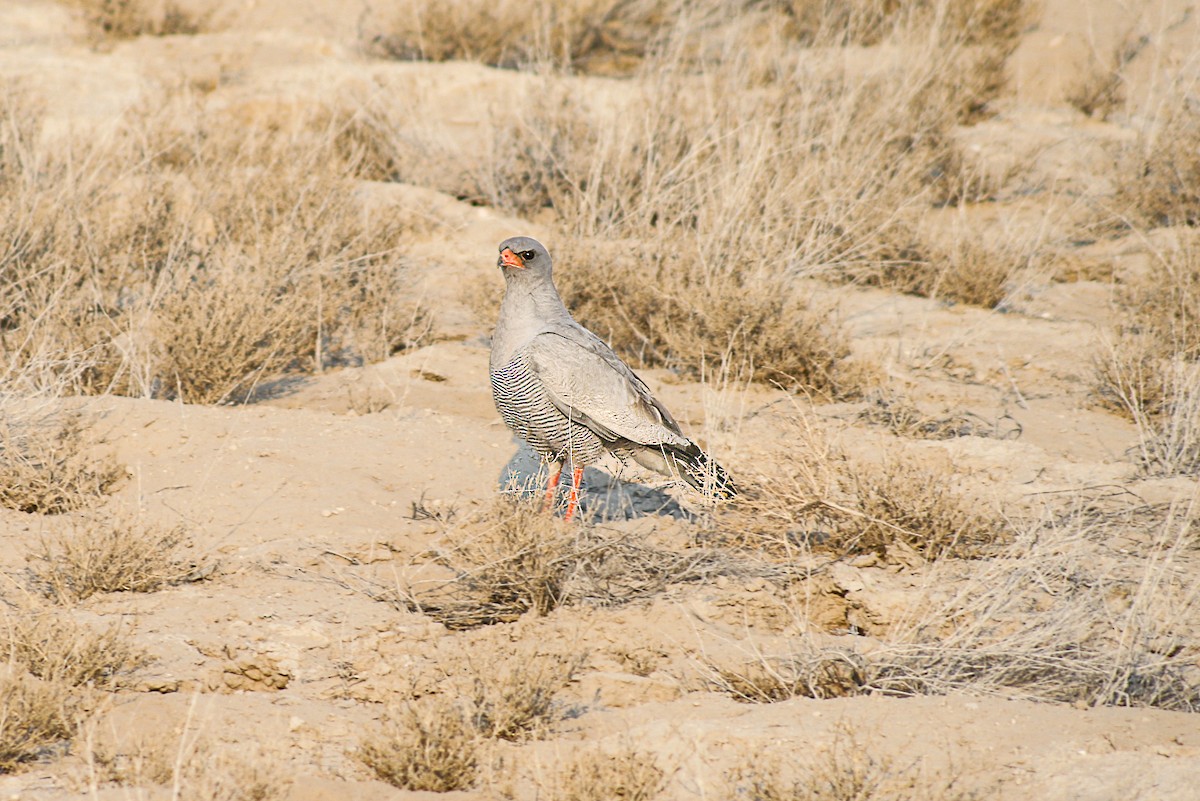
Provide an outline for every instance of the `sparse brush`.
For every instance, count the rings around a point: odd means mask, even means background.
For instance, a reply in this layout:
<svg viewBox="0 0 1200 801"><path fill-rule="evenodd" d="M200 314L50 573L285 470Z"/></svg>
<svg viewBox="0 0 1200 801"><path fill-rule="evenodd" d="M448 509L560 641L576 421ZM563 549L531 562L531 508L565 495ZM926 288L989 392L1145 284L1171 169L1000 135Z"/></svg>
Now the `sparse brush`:
<svg viewBox="0 0 1200 801"><path fill-rule="evenodd" d="M796 697L823 699L856 695L862 692L869 679L868 662L861 655L848 651L819 650L790 656L784 658L764 657L735 666L710 665L712 683L714 687L729 694L736 700L749 703L772 703Z"/></svg>
<svg viewBox="0 0 1200 801"><path fill-rule="evenodd" d="M843 521L842 547L850 551L868 551L884 554L898 542L932 560L946 556L969 557L985 554L1004 539L1004 522L997 512L955 486L950 469L932 469L899 460L891 460L882 466L859 464L851 478L856 503L854 509L863 516L851 516Z"/></svg>
<svg viewBox="0 0 1200 801"><path fill-rule="evenodd" d="M490 661L486 666L472 663L473 679L471 722L484 738L516 741L542 737L558 716L559 708L554 697L573 677L582 662L582 656L570 656L559 654L538 654L534 648L526 652L517 651L502 660Z"/></svg>
<svg viewBox="0 0 1200 801"><path fill-rule="evenodd" d="M369 50L380 56L404 60L472 60L499 67L526 68L549 64L564 69L604 75L630 75L685 16L692 26L714 27L743 12L748 3L731 3L721 0L686 3L643 0L581 0L528 2L467 0L430 5L410 0L396 2L379 30L367 43Z"/></svg>
<svg viewBox="0 0 1200 801"><path fill-rule="evenodd" d="M1023 251L1015 242L999 247L988 246L977 241L975 232L959 232L948 246L916 241L898 248L895 254L880 261L877 265L854 270L855 279L866 285L876 285L915 295L946 301L964 303L990 309L999 306L1012 290L1011 282L1019 270L1027 266L1034 255ZM900 231L891 235L900 237Z"/></svg>
<svg viewBox="0 0 1200 801"><path fill-rule="evenodd" d="M539 503L500 496L488 512L456 529L456 544L438 560L456 571L456 580L437 594L447 596L445 601L429 593L414 599L417 608L435 616L450 628L467 628L496 622L511 621L530 611L543 615L554 609L562 600L564 583L569 575L575 558L579 534L577 526L554 517L542 510Z"/></svg>
<svg viewBox="0 0 1200 801"><path fill-rule="evenodd" d="M186 540L186 530L180 526L169 528L147 522L135 516L118 515L107 517L84 517L52 536L43 538L40 549L32 555L32 570L38 582L56 600L63 602L83 600L96 593L115 592L151 592L164 586L197 579L205 574L202 566L181 558L180 551Z"/></svg>
<svg viewBox="0 0 1200 801"><path fill-rule="evenodd" d="M414 516L437 521L455 545L431 554L438 563L455 571L454 579L398 594L393 591L371 591L371 596L430 615L451 629L466 629L514 620L530 611L541 616L566 603L616 605L651 596L672 584L707 582L720 575L755 576L786 581L787 570L757 558L716 549L695 548L678 551L652 547L623 537L610 537L586 524L582 527L559 520L542 510L538 502L502 496L482 515L461 519L414 504Z"/></svg>
<svg viewBox="0 0 1200 801"><path fill-rule="evenodd" d="M871 693L904 697L958 692L1095 706L1145 706L1185 711L1200 709L1200 673L1182 648L1182 627L1196 614L1197 580L1181 555L1194 546L1193 517L1179 510L1161 522L1150 555L1134 564L1108 560L1104 544L1112 533L1072 514L1026 528L1018 538L990 559L971 562L969 572L959 575L950 598L934 588L929 598L917 594L889 628L885 640L859 652L800 642L790 654L762 654L747 664L707 664L713 684L741 701L772 702L800 695L818 697ZM944 582L929 579L929 588L945 587Z"/></svg>
<svg viewBox="0 0 1200 801"><path fill-rule="evenodd" d="M884 390L871 393L857 419L869 424L882 426L900 436L922 439L941 440L967 436L1010 438L1019 435L1021 428L1018 422L1007 414L990 423L974 413L962 412L939 415L930 415L920 410L911 400L896 392Z"/></svg>
<svg viewBox="0 0 1200 801"><path fill-rule="evenodd" d="M1127 286L1118 297L1125 313L1118 328L1117 339L1096 361L1097 385L1103 403L1129 416L1139 429L1139 464L1145 472L1158 475L1192 474L1200 469L1200 379L1197 369L1200 364L1200 244L1186 233L1181 240L1156 256L1148 273Z"/></svg>
<svg viewBox="0 0 1200 801"><path fill-rule="evenodd" d="M1145 117L1137 140L1123 155L1118 164L1114 202L1117 211L1135 224L1146 226L1194 226L1200 223L1200 99L1193 84L1182 78L1171 86L1158 107Z"/></svg>
<svg viewBox="0 0 1200 801"><path fill-rule="evenodd" d="M0 181L13 187L0 198L6 248L0 251L0 344L9 372L40 363L76 391L176 398L199 403L246 401L263 380L288 371L310 371L349 361L378 361L428 335L428 314L406 294L405 265L397 254L405 232L402 220L375 220L362 209L352 180L357 167L339 158L336 142L337 122L328 114L313 113L264 130L226 123L180 101L169 112L149 117L100 142L67 142L51 153L17 126L0 125L0 152L11 144L26 155L0 163ZM14 99L5 111L17 121L34 113Z"/></svg>
<svg viewBox="0 0 1200 801"><path fill-rule="evenodd" d="M0 644L11 662L44 681L75 687L116 688L122 678L147 662L145 654L129 642L119 626L113 626L99 633L49 610L29 610L8 616Z"/></svg>
<svg viewBox="0 0 1200 801"><path fill-rule="evenodd" d="M652 756L627 748L613 754L597 750L586 751L573 759L562 771L558 779L555 797L567 801L650 801L659 795L666 783L666 777Z"/></svg>
<svg viewBox="0 0 1200 801"><path fill-rule="evenodd" d="M764 549L777 556L790 556L811 549L843 555L870 553L905 564L913 555L932 560L948 557L978 557L998 548L1007 537L1003 519L957 482L954 471L947 466L929 467L891 455L881 464L851 458L817 432L797 422L788 448L757 460L758 469L770 468L738 502L720 510L714 519L715 535L731 544ZM801 441L809 444L802 449L795 446Z"/></svg>
<svg viewBox="0 0 1200 801"><path fill-rule="evenodd" d="M178 743L136 736L121 738L119 742L85 740L83 751L97 777L124 787L143 787L147 785L166 785L178 801L276 801L287 796L293 780L290 770L255 745L244 743L220 747L208 737L186 727L179 735L183 741Z"/></svg>
<svg viewBox="0 0 1200 801"><path fill-rule="evenodd" d="M13 772L21 764L38 758L57 746L69 740L72 734L71 720L72 698L63 686L22 674L11 664L0 670L0 774Z"/></svg>
<svg viewBox="0 0 1200 801"><path fill-rule="evenodd" d="M211 13L196 13L191 4L181 5L175 2L155 2L151 0L69 0L69 4L82 12L94 39L99 42L116 39L127 39L142 36L193 35L209 29Z"/></svg>
<svg viewBox="0 0 1200 801"><path fill-rule="evenodd" d="M425 702L409 703L385 717L382 730L366 739L358 749L358 757L382 779L401 789L440 792L471 789L476 780L479 760L480 736L459 703L438 697Z"/></svg>
<svg viewBox="0 0 1200 801"><path fill-rule="evenodd" d="M57 514L81 508L97 501L110 491L125 471L108 456L94 454L94 443L83 416L77 413L45 411L7 399L0 399L0 506L28 513Z"/></svg>
<svg viewBox="0 0 1200 801"><path fill-rule="evenodd" d="M831 742L821 744L798 760L780 761L755 757L746 759L729 774L731 794L752 801L966 801L976 794L958 789L954 778L948 780L930 777L922 773L917 765L898 766L891 758L874 753L869 743L862 741L852 729L839 724Z"/></svg>

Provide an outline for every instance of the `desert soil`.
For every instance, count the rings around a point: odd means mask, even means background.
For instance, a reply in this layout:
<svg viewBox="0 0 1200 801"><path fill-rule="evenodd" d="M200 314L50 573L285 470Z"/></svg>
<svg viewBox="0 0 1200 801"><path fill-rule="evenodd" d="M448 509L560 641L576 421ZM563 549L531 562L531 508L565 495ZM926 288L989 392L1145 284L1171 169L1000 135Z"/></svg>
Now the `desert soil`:
<svg viewBox="0 0 1200 801"><path fill-rule="evenodd" d="M818 637L835 644L887 631L936 574L861 558L838 564L798 605L796 589L739 573L670 585L654 596L614 606L582 603L462 632L386 599L446 576L428 555L453 544L458 522L490 507L517 446L492 405L487 379L488 329L464 303L461 286L500 287L494 247L518 232L554 238L547 228L420 187L369 185L363 189L392 213L424 217L426 233L407 256L420 266L421 294L437 317L436 342L380 363L310 376L255 404L210 407L116 397L79 399L126 474L111 501L155 520L186 527L190 552L216 564L207 579L150 592L95 595L70 611L83 623L116 623L153 658L97 714L71 751L0 778L0 794L13 799L169 797L171 784L107 782L88 760L84 740L111 754L159 748L192 759L241 758L276 777L287 799L428 797L381 782L354 754L397 699L437 691L440 661L476 658L485 671L536 651L584 655L582 664L555 700L568 713L540 740L495 746L514 773L495 772L460 798L553 796L533 788L579 750L632 748L655 755L668 777L663 799L728 798L727 778L738 765L773 755L796 765L849 737L878 758L984 797L1011 799L1192 799L1200 776L1200 719L1187 712L1040 702L999 692L740 703L710 683L708 665L786 651L789 640ZM827 288L859 354L876 359L919 407L1009 426L1009 435L910 442L904 452L917 463L953 464L1015 510L1054 493L1185 505L1196 498L1191 479L1138 479L1130 455L1138 434L1131 422L1094 404L1092 355L1114 320L1111 279L1057 283L1032 277L1001 312L871 289ZM48 129L103 132L112 119L155 104L169 86L212 82L205 103L251 117L258 106L315 103L340 87L374 85L410 96L413 112L440 119L452 136L476 136L497 106L528 94L527 75L463 63L399 63L368 60L355 49L359 8L335 2L219 4L220 33L130 40L94 49L69 8L40 0L6 0L0 4L0 76L24 76L46 103ZM1111 50L1130 12L1121 3L1048 1L1013 56L1001 114L959 133L987 163L1034 163L1032 182L1088 185L1092 164L1130 136L1119 124L1088 119L1063 98L1092 53ZM892 435L855 417L864 404L820 404L763 387L698 385L653 368L642 373L657 394L724 461L744 470L794 429L796 415L866 455ZM19 584L31 543L58 530L71 516L0 513L0 569ZM596 523L611 535L669 544L695 542L702 524L662 514ZM1133 238L1078 246L1079 263L1136 271L1152 244ZM1032 225L1055 210L1014 194L981 225ZM1164 57L1188 58L1200 36L1194 20L1159 43ZM706 513L696 496L672 489L683 506Z"/></svg>

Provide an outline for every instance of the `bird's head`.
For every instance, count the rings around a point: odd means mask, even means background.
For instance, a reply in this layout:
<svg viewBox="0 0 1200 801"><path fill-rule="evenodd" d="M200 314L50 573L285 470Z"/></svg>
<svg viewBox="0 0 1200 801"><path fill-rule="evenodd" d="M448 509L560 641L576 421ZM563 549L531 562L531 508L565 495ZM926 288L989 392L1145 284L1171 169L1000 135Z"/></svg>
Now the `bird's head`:
<svg viewBox="0 0 1200 801"><path fill-rule="evenodd" d="M507 239L500 244L497 266L501 268L506 278L519 274L542 275L549 277L551 270L551 261L548 251L540 242L529 237L519 236Z"/></svg>

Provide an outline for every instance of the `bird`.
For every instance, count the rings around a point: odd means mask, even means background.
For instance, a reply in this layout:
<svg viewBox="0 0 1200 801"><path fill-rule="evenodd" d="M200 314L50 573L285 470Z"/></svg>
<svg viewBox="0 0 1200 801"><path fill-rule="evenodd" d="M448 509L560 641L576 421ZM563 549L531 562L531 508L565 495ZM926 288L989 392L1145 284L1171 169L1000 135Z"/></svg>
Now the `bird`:
<svg viewBox="0 0 1200 801"><path fill-rule="evenodd" d="M611 452L624 465L629 458L648 469L683 481L713 498L731 499L739 490L728 473L684 433L667 408L655 397L647 385L601 338L574 320L553 283L551 254L539 241L527 236L515 236L500 242L498 264L507 285L492 338L489 369L495 405L506 425L550 465L544 504L551 509L564 465L571 465L571 483L564 519L569 520L577 509L584 466Z"/></svg>

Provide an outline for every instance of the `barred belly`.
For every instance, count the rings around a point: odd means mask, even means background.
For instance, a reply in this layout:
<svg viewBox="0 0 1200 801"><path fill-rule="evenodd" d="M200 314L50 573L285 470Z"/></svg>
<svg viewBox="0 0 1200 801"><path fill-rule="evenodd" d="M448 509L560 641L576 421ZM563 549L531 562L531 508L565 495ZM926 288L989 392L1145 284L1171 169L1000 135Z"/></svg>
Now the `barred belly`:
<svg viewBox="0 0 1200 801"><path fill-rule="evenodd" d="M495 404L507 426L520 436L542 457L557 461L570 461L577 467L596 461L604 453L604 444L596 434L584 426L574 423L555 406L537 377L529 368L525 355L519 352L503 369L489 372Z"/></svg>

